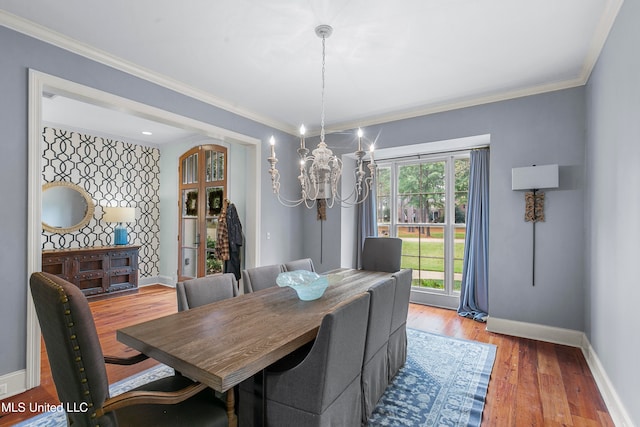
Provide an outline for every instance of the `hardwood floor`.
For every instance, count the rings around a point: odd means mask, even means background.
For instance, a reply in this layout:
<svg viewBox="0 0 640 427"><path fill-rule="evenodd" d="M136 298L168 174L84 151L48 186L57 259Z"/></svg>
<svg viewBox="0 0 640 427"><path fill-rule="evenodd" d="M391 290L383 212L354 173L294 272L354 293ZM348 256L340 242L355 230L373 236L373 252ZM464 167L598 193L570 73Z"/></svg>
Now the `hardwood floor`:
<svg viewBox="0 0 640 427"><path fill-rule="evenodd" d="M498 346L483 413L482 426L615 426L611 418L580 349L566 346L487 332L484 324L458 316L455 311L411 304L408 319L408 326L414 328L449 336L493 344Z"/></svg>
<svg viewBox="0 0 640 427"><path fill-rule="evenodd" d="M491 333L485 330L485 325L472 320L459 317L454 311L411 304L408 319L409 327L449 336L494 344L498 348L490 382L481 426L614 426L581 351L576 348ZM134 351L116 341L115 331L119 328L166 315L177 311L174 289L158 285L142 287L137 294L90 302L104 354L125 356ZM50 372L45 349L43 344L41 386L2 401L4 403L58 403L57 396ZM155 365L154 360L148 360L140 364L128 367L107 365L107 372L111 384ZM31 413L3 413L0 417L0 427L9 426L35 415Z"/></svg>

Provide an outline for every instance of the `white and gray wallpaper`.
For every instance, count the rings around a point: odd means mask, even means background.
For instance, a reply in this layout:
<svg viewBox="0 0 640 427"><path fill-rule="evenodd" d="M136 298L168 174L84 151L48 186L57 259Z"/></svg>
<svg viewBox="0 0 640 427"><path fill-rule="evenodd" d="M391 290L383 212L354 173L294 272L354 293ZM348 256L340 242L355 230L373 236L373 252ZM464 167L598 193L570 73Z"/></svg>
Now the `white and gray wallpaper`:
<svg viewBox="0 0 640 427"><path fill-rule="evenodd" d="M127 225L130 244L139 245L139 277L159 276L159 200L158 191L160 186L159 169L160 152L158 149L51 127L45 127L42 134L43 164L42 183L61 181L70 182L84 188L93 199L95 210L93 217L86 226L76 232L60 234L42 231L42 249L57 249L112 245L114 224L102 222L103 206L123 206L136 208L136 221Z"/></svg>

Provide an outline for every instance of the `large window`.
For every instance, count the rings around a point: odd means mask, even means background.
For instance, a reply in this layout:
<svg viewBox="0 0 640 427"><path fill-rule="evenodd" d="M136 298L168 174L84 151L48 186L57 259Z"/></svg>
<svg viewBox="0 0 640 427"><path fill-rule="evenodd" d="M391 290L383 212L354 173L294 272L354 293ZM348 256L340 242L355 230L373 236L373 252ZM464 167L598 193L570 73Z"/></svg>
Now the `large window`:
<svg viewBox="0 0 640 427"><path fill-rule="evenodd" d="M426 292L448 296L457 296L460 290L466 229L465 221L469 175L469 152L459 152L454 154L431 156L408 160L382 161L378 163L377 184L377 198L378 236L400 237L403 241L402 268L413 268L413 290L420 292Z"/></svg>

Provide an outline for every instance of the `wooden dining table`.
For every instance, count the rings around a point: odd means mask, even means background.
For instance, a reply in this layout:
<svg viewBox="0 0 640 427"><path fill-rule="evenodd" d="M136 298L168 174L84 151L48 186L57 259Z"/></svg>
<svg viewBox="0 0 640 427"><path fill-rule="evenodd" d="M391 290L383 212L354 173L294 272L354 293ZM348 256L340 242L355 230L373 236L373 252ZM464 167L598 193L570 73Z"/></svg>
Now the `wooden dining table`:
<svg viewBox="0 0 640 427"><path fill-rule="evenodd" d="M275 286L256 292L235 297L117 330L117 340L220 392L227 391L315 338L323 317L340 303L368 290L373 284L390 277L391 273L346 269L339 269L326 273L330 284L321 298L311 301L301 301L293 288Z"/></svg>

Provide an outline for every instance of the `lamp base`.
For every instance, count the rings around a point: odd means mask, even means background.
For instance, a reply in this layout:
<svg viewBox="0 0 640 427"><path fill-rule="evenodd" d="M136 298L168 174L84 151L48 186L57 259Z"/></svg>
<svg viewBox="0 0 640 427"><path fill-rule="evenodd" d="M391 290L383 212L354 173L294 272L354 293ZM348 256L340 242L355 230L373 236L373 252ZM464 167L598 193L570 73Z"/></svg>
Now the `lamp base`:
<svg viewBox="0 0 640 427"><path fill-rule="evenodd" d="M128 244L128 235L126 227L120 223L115 227L114 232L114 245L124 245Z"/></svg>

